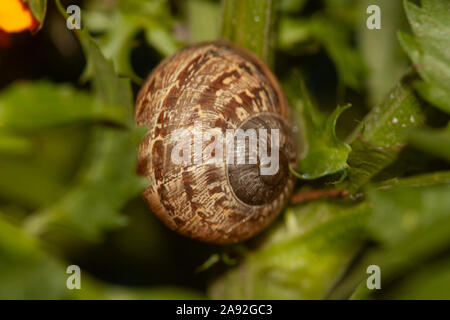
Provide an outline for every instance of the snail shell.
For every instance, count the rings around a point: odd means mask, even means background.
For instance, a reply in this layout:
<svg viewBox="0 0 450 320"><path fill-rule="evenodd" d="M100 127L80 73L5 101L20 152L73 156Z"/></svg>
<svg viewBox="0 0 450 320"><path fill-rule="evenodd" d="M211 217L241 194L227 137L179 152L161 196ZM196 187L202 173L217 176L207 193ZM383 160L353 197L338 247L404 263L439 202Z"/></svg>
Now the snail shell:
<svg viewBox="0 0 450 320"><path fill-rule="evenodd" d="M289 106L278 82L269 69L252 53L226 42L210 42L187 47L161 62L149 76L138 95L135 117L137 124L148 126L148 130L140 145L138 153L138 172L148 178L150 182L143 195L152 211L170 228L186 236L207 242L223 244L241 241L253 236L273 221L287 202L294 186L294 178L289 169L289 165L294 165L296 156L292 134L289 125ZM260 158L256 164L241 164L222 162L210 164L201 163L175 164L171 159L172 150L180 139L174 135L176 130L186 128L195 134L195 121L201 121L203 130L207 128L223 134L229 129L267 129L269 137L272 129L279 129L279 170L274 175L260 175Z"/></svg>

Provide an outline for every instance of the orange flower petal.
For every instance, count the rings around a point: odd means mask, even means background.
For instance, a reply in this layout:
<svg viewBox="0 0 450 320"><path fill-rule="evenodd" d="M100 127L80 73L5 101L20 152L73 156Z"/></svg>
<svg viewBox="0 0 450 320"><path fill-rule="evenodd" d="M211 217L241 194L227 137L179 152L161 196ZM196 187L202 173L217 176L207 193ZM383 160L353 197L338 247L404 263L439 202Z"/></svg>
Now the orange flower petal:
<svg viewBox="0 0 450 320"><path fill-rule="evenodd" d="M21 0L1 0L0 11L0 28L9 33L20 32L26 30L30 30L36 28L37 22L33 16L29 8L24 5Z"/></svg>

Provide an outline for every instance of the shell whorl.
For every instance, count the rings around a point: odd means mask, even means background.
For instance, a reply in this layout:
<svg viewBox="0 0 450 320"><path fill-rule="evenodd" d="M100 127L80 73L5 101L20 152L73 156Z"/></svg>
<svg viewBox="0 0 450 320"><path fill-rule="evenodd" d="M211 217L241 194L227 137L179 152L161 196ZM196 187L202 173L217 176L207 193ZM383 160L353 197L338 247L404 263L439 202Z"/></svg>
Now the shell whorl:
<svg viewBox="0 0 450 320"><path fill-rule="evenodd" d="M138 160L139 173L149 178L150 182L143 195L153 212L169 227L186 236L213 243L231 243L245 240L260 231L275 218L287 202L294 185L294 178L289 171L289 164L295 164L295 153L292 135L289 126L289 106L276 79L265 65L252 54L229 43L213 42L187 47L160 63L150 75L140 91L136 104L136 123L150 127L139 147ZM172 163L171 153L179 139L175 136L176 129L187 129L195 136L197 122L223 136L227 130L273 128L280 129L280 166L277 174L270 176L258 176L259 164L250 164L205 163L184 165Z"/></svg>

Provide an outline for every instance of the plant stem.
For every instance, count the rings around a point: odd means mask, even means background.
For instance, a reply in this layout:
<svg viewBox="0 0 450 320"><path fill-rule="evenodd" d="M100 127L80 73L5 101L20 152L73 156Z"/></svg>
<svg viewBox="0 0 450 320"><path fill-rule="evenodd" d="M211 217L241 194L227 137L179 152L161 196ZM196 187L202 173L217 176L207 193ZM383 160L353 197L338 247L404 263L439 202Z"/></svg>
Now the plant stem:
<svg viewBox="0 0 450 320"><path fill-rule="evenodd" d="M222 0L222 25L221 36L248 49L257 55L271 67L273 65L276 34L275 29L276 25L275 23L276 13L274 0Z"/></svg>

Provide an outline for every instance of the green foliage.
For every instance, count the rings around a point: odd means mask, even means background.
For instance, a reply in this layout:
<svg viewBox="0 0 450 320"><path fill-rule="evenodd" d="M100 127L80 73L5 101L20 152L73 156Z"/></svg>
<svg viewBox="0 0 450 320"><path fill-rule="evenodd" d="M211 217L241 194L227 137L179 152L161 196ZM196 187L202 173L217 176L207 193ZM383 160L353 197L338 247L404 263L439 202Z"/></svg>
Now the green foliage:
<svg viewBox="0 0 450 320"><path fill-rule="evenodd" d="M374 189L369 190L368 194L370 201L374 203L374 213L368 223L367 227L372 237L384 245L394 245L417 233L418 235L441 219L448 219L450 214L450 198L446 196L450 190L450 184L441 185L424 187L397 187L392 189L387 192Z"/></svg>
<svg viewBox="0 0 450 320"><path fill-rule="evenodd" d="M83 131L84 126L71 125L57 128L47 128L29 132L21 132L1 130L0 135L3 140L9 140L9 147L2 152L0 158L0 198L6 199L19 206L23 206L28 209L36 209L53 201L66 189L69 182L84 150L83 143L87 135ZM15 146L11 145L11 139L14 139Z"/></svg>
<svg viewBox="0 0 450 320"><path fill-rule="evenodd" d="M30 150L31 146L27 139L18 135L9 133L4 131L0 131L0 154L21 154L26 153Z"/></svg>
<svg viewBox="0 0 450 320"><path fill-rule="evenodd" d="M349 171L349 181L347 186L353 193L367 183L377 174L393 162L397 157L399 153L406 144L406 140L405 129L419 127L423 125L425 117L422 107L412 88L411 82L415 79L414 75L407 75L398 84L385 98L381 104L370 111L349 139L353 142L351 144L352 150L348 157Z"/></svg>
<svg viewBox="0 0 450 320"><path fill-rule="evenodd" d="M386 180L375 185L381 189L385 188L389 188L393 186L400 186L421 187L426 186L443 184L450 183L450 171L439 171L436 172L404 178L398 179L400 178L395 178Z"/></svg>
<svg viewBox="0 0 450 320"><path fill-rule="evenodd" d="M130 0L126 1L119 1L105 8L102 4L91 2L91 6L86 13L86 24L88 29L101 34L98 40L101 48L106 57L112 59L116 71L120 74L130 77L135 80L139 80L131 64L131 51L136 45L135 41L136 35L140 32L144 32L146 42L154 47L161 55L165 56L171 54L179 47L180 43L175 38L172 31L174 26L175 20L170 14L167 0L158 0L154 1L140 0ZM89 74L92 73L93 69L88 68L85 73Z"/></svg>
<svg viewBox="0 0 450 320"><path fill-rule="evenodd" d="M413 274L410 283L406 284L400 280L400 284L394 282L404 273L410 270L415 266L426 262L431 258L444 252L448 245L450 232L450 204L448 196L450 189L448 184L421 187L414 187L402 186L384 191L369 189L369 199L373 205L373 213L367 225L368 234L381 245L368 255L368 263L376 263L383 270L382 282L389 286L389 290L385 290L388 297L395 298L395 294L405 294L400 287L417 285L417 281L423 287L426 278L429 284L436 283L436 279L442 279L442 271L437 274L430 273L426 276L421 272L420 280L416 280L417 275ZM447 282L447 288L443 290L429 291L428 300L432 297L443 299L450 299L450 294ZM373 294L363 283L354 294L354 298L366 298ZM410 292L409 296L421 296L422 292ZM390 293L391 289L395 293Z"/></svg>
<svg viewBox="0 0 450 320"><path fill-rule="evenodd" d="M97 240L104 231L125 225L127 219L119 213L128 200L138 195L148 183L135 176L136 159L135 153L142 134L142 130L135 130L128 132L115 129L104 129L100 132L92 132L92 143L89 147L86 158L75 180L75 184L68 190L62 198L49 207L43 208L28 219L26 226L31 233L39 233L51 226L63 227L69 229L79 236L92 240Z"/></svg>
<svg viewBox="0 0 450 320"><path fill-rule="evenodd" d="M331 19L319 16L308 19L298 19L287 17L281 20L280 27L279 46L285 50L291 50L300 44L311 40L315 41L324 47L328 54L335 64L339 79L346 85L354 89L359 89L365 68L360 53L349 46L350 40L349 30L341 24Z"/></svg>
<svg viewBox="0 0 450 320"><path fill-rule="evenodd" d="M82 165L75 179L75 183L60 199L50 206L45 206L24 221L24 230L13 225L0 218L0 298L38 299L85 298L94 299L182 299L201 298L195 291L169 287L132 289L111 285L87 278L84 282L82 295L70 294L65 287L66 276L62 261L42 250L42 244L35 237L48 228L56 225L71 230L79 236L89 239L97 239L106 229L123 225L124 217L118 214L125 202L136 196L144 186L144 181L135 175L137 145L142 135L142 129L135 128L132 122L131 88L128 81L117 77L110 63L105 60L98 47L83 30L79 35L90 64L95 72L92 80L94 92L98 99L69 87L37 82L33 85L20 85L12 88L5 93L0 109L6 129L13 130L41 130L48 127L65 125L82 120L106 120L112 123L126 125L126 128L94 127L89 132L91 142ZM35 118L35 122L24 120L31 115ZM31 180L40 180L30 176ZM42 181L49 180L45 176ZM14 142L12 135L9 140Z"/></svg>
<svg viewBox="0 0 450 320"><path fill-rule="evenodd" d="M408 61L406 56L403 52L396 36L396 32L406 28L407 24L403 9L402 1L383 0L379 0L375 3L380 7L382 29L371 30L366 27L366 15L361 15L358 19L357 38L357 42L367 68L367 86L369 98L369 103L371 107L375 106L381 103L383 98L402 76L406 69ZM365 12L370 5L375 4L372 0L361 0L355 5L360 12Z"/></svg>
<svg viewBox="0 0 450 320"><path fill-rule="evenodd" d="M445 268L448 263L448 257L441 258L437 263L429 261L449 248L449 233L448 172L437 173L405 178L395 178L364 189L367 199L359 204L346 204L347 208L338 210L331 202L317 202L286 210L283 221L273 227L251 252L243 255L241 263L226 273L213 284L210 293L213 298L349 298L450 298L448 273ZM372 101L380 101L347 139L352 148L346 148L348 156L348 179L339 186L354 192L372 181L378 174L397 161L401 152L410 142L417 147L448 159L448 129L416 129L424 126L426 117L425 106L414 92L421 87L417 83L418 77L410 71L381 101L380 96L387 87L384 78L393 84L395 80L389 65L370 74ZM310 102L304 89L297 93L288 86L287 91L301 125L300 142L301 166L318 169L327 157L312 156L309 163L305 154L313 143L313 148L320 148L327 140L325 135L317 136L316 140L309 139L320 126L310 124L324 123L324 116ZM307 41L310 36L308 21L284 19L282 23L280 36L282 48L290 49L294 43ZM371 263L381 266L383 290L375 293L368 290L365 282L367 278L366 269ZM389 61L400 69L399 60L392 56L393 52L386 49ZM348 212L353 228L342 221L341 210ZM347 264L357 253L361 257L355 267L348 268ZM346 228L348 238L341 234L336 238L332 237L334 231ZM376 243L376 247L367 249L364 245L366 239ZM317 279L311 270L320 270L322 279ZM310 217L318 218L313 229L310 224ZM340 260L341 265L332 265L333 257ZM311 252L321 255L323 259L315 260ZM448 19L438 25L441 29L448 25ZM322 252L323 248L330 248L332 256ZM313 235L317 235L319 240L309 242ZM342 278L341 270L345 270L349 273ZM333 165L343 162L329 159ZM350 76L345 83L351 86ZM325 153L328 157L333 153L329 150ZM388 38L392 44L393 38L391 33ZM423 268L413 269L422 263ZM374 53L365 55L366 60ZM345 22L351 24L353 19L349 19ZM326 235L319 233L327 229ZM436 272L427 274L428 269Z"/></svg>
<svg viewBox="0 0 450 320"><path fill-rule="evenodd" d="M143 189L147 183L135 175L137 146L144 132L143 128L133 127L127 130L108 128L95 128L91 134L91 144L88 148L87 155L75 180L75 184L61 199L51 206L41 210L28 219L26 226L31 233L42 232L42 228L53 225L70 229L79 236L89 239L98 239L103 231L116 227L125 225L125 218L118 212L128 200L138 195ZM115 104L120 109L125 110L127 123L132 124L132 109L131 88L128 80L117 78L112 66L105 59L97 46L87 33L79 32L80 38L89 64L94 71L93 82L94 93L105 103Z"/></svg>
<svg viewBox="0 0 450 320"><path fill-rule="evenodd" d="M418 148L428 152L444 159L450 162L450 126L443 129L428 129L414 130L409 132L408 136L411 144Z"/></svg>
<svg viewBox="0 0 450 320"><path fill-rule="evenodd" d="M194 43L198 42L215 40L219 37L220 29L220 7L219 2L215 2L208 0L194 0L186 2L187 10L187 19L189 24L190 36L189 41ZM200 15L201 19L198 18Z"/></svg>
<svg viewBox="0 0 450 320"><path fill-rule="evenodd" d="M11 130L34 130L89 121L104 122L120 125L125 125L130 123L123 122L127 112L124 108L120 108L98 101L88 94L84 92L78 91L69 85L58 85L43 81L39 81L31 83L17 83L3 91L0 95L0 122L3 128Z"/></svg>
<svg viewBox="0 0 450 320"><path fill-rule="evenodd" d="M305 5L307 2L307 0L281 0L280 9L283 12L297 12L301 10Z"/></svg>
<svg viewBox="0 0 450 320"><path fill-rule="evenodd" d="M423 0L420 7L410 1L404 1L405 11L415 36L402 32L398 34L400 42L412 61L422 79L414 81L414 87L421 96L433 105L450 115L450 27L449 23L450 17L450 2L436 0ZM442 158L450 162L450 122L446 128L436 129L427 128L408 132L408 137L411 144L420 149Z"/></svg>
<svg viewBox="0 0 450 320"><path fill-rule="evenodd" d="M123 0L119 1L84 1L82 10L86 30L75 31L87 61L84 76L91 86L80 90L71 85L41 80L14 83L0 91L0 298L39 299L240 299L406 299L450 299L450 197L450 126L448 122L450 110L450 3L446 0L400 1L378 0L382 13L382 30L365 29L369 0L342 0L222 1L204 0L175 1L161 0ZM133 288L102 280L109 278L91 267L101 262L100 269L119 268L123 282L140 268L151 274L155 264L171 273L174 258L194 243L165 229L154 227L145 204L138 200L140 192L151 182L136 176L136 156L138 144L146 128L135 127L131 80L140 81L135 71L142 61L131 59L134 48L159 53L144 63L152 65L177 50L181 43L217 39L221 22L223 36L251 50L265 60L283 81L291 105L298 146L298 175L302 180L295 192L325 194L331 182L351 194L343 199L323 199L288 206L280 218L263 233L249 242L228 247L198 246L205 254L182 261L169 281L159 273L150 281L131 279L139 287ZM82 291L67 291L65 269L73 261L82 261ZM382 290L367 290L367 265L380 265ZM28 0L31 9L42 27L47 1ZM189 284L211 280L205 293L178 283L187 275ZM136 269L127 269L129 256L140 262ZM404 71L408 56L414 69L398 79ZM409 20L412 34L405 32L404 15ZM111 252L120 263L109 267ZM57 0L58 7L64 16L66 11ZM100 259L84 256L96 256L100 250L103 254ZM121 229L127 236L120 238Z"/></svg>
<svg viewBox="0 0 450 320"><path fill-rule="evenodd" d="M398 280L397 284L387 294L383 295L383 299L410 300L448 300L450 296L449 286L450 280L450 276L449 272L450 268L450 262L448 257L437 261L428 263L417 270L408 275L407 279L402 280Z"/></svg>
<svg viewBox="0 0 450 320"><path fill-rule="evenodd" d="M296 124L298 140L302 148L298 163L298 168L293 168L299 171L299 173L294 172L300 179L315 179L341 171L347 168L347 158L350 151L350 146L340 140L336 135L335 131L336 123L339 117L349 106L341 107L336 108L333 113L326 118L317 108L313 103L299 75L291 80L290 88L287 88L287 92L290 96L294 111L294 119ZM300 87L300 94L296 94L296 87ZM300 81L300 85L294 85Z"/></svg>
<svg viewBox="0 0 450 320"><path fill-rule="evenodd" d="M0 219L0 299L56 299L61 297L64 291L65 279L64 273L58 263L52 256L47 254L40 250L35 241L29 238L19 229Z"/></svg>
<svg viewBox="0 0 450 320"><path fill-rule="evenodd" d="M271 229L270 234L261 241L259 246L245 256L245 260L237 267L232 269L220 278L212 285L210 295L215 299L324 299L348 266L352 258L360 248L363 235L362 231L369 209L366 204L350 205L315 202L305 206L292 208L285 214L284 219Z"/></svg>
<svg viewBox="0 0 450 320"><path fill-rule="evenodd" d="M69 291L65 288L67 276L63 267L64 263L44 251L40 242L31 238L18 228L0 219L0 299L62 299L66 298L81 299L199 299L204 296L192 290L182 288L160 287L135 289L110 285L99 281L84 277L81 294L77 291Z"/></svg>
<svg viewBox="0 0 450 320"><path fill-rule="evenodd" d="M325 19L316 19L311 21L309 27L313 37L314 37L324 46L337 68L339 79L346 85L354 89L360 88L361 79L364 72L364 66L359 52L352 49L347 45L349 42L349 35L345 29L341 28L339 24L330 22Z"/></svg>

